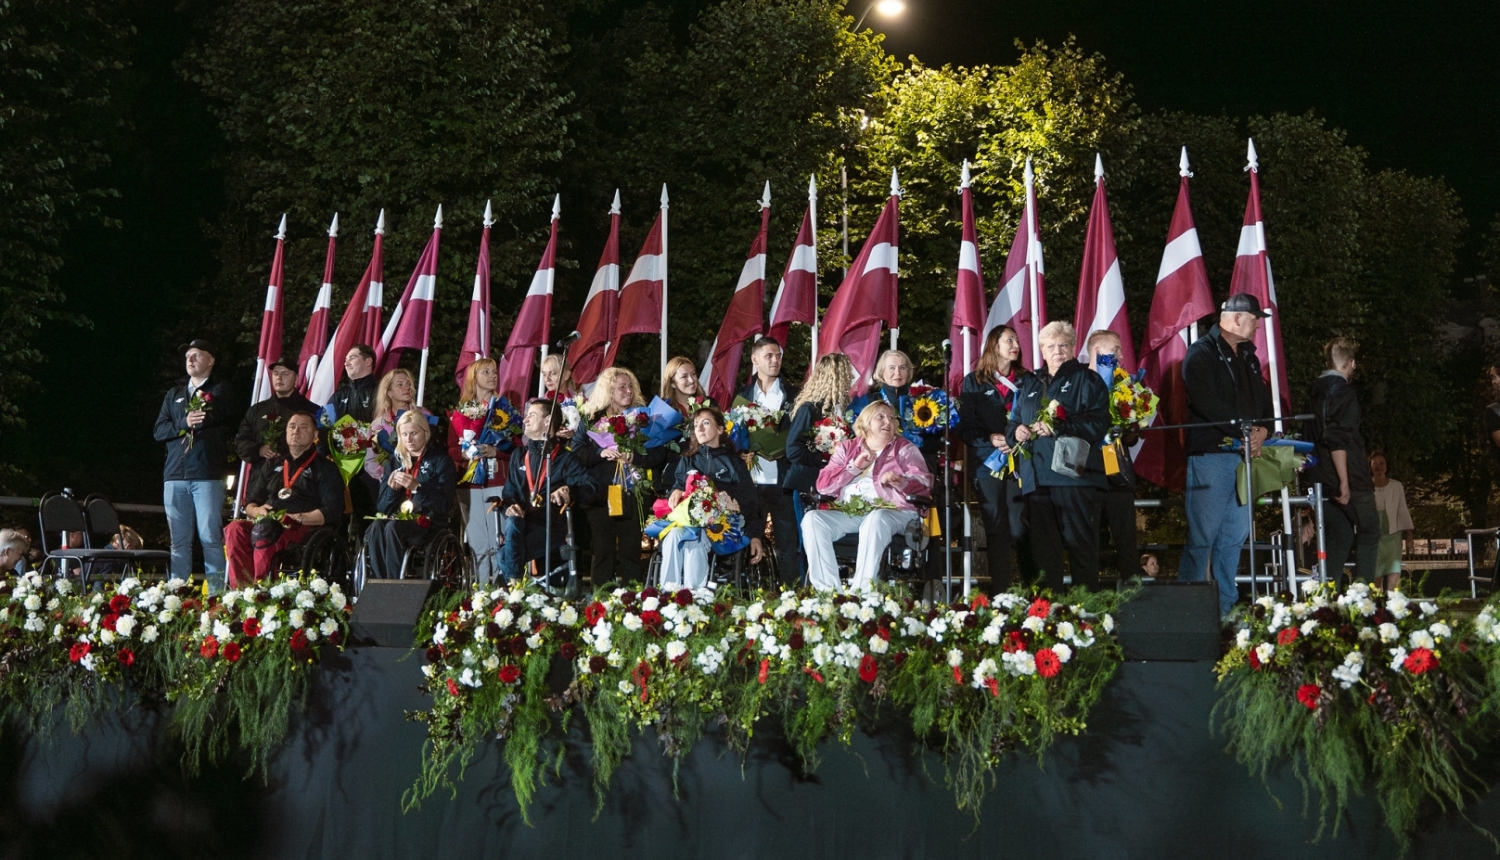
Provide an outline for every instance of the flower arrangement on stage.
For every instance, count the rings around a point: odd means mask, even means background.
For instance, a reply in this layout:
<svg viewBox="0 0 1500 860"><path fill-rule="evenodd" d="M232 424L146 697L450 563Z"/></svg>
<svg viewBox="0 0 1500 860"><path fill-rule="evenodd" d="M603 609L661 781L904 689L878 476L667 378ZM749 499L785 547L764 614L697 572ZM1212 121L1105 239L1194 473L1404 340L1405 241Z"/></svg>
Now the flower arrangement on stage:
<svg viewBox="0 0 1500 860"><path fill-rule="evenodd" d="M1132 375L1120 367L1114 367L1109 395L1109 405L1112 425L1119 432L1138 430L1149 425L1156 417L1159 398L1143 381L1145 370L1141 369Z"/></svg>
<svg viewBox="0 0 1500 860"><path fill-rule="evenodd" d="M1318 793L1320 826L1341 817L1349 795L1372 782L1387 824L1403 847L1408 845L1423 806L1462 809L1481 795L1487 786L1465 763L1477 739L1481 714L1493 699L1484 671L1496 672L1494 654L1482 664L1475 648L1496 648L1493 607L1473 625L1440 604L1356 583L1341 595L1333 586L1307 582L1302 597L1264 597L1236 613L1234 645L1216 667L1223 693L1213 713L1238 760L1264 777L1274 764L1290 758L1306 793Z"/></svg>
<svg viewBox="0 0 1500 860"><path fill-rule="evenodd" d="M296 578L210 597L182 578L147 584L132 576L82 594L68 579L49 579L30 573L0 578L0 695L4 696L5 715L17 718L34 733L46 734L54 708L64 707L75 732L109 706L119 706L119 690L130 689L137 698L155 698L174 703L171 724L185 747L184 766L195 771L205 755L217 762L234 746L248 751L253 767L263 770L286 734L289 715L305 701L309 665L317 662L319 644L340 645L347 634L348 601L338 586L316 577Z"/></svg>
<svg viewBox="0 0 1500 860"><path fill-rule="evenodd" d="M617 448L621 451L639 455L646 451L646 430L652 419L644 408L627 409L618 416L600 415L589 422L588 433L591 439L603 449Z"/></svg>
<svg viewBox="0 0 1500 860"><path fill-rule="evenodd" d="M734 594L727 591L609 588L577 604L539 592L479 587L424 621L430 711L416 717L429 724L429 743L422 776L406 799L409 808L452 780L452 764L462 770L486 739L501 734L524 816L542 763L556 757L540 748L555 723L545 715L580 705L589 724L596 791L601 804L619 762L631 749L631 732L652 728L666 756L679 761L710 725L724 724L731 747L743 755L760 720L778 716L806 769L817 767L819 745L832 737L843 743L886 702L909 714L920 738L945 754L959 806L977 814L987 781L1007 750L1044 751L1059 734L1076 734L1120 660L1111 617L1122 595L1077 592L1060 602L1044 594L977 596L949 605L923 603L898 590L845 594L793 591ZM567 665L569 682L544 683L553 655Z"/></svg>
<svg viewBox="0 0 1500 860"><path fill-rule="evenodd" d="M851 423L842 417L834 416L829 416L817 420L810 429L812 439L811 443L814 450L825 455L830 455L840 443L852 437Z"/></svg>

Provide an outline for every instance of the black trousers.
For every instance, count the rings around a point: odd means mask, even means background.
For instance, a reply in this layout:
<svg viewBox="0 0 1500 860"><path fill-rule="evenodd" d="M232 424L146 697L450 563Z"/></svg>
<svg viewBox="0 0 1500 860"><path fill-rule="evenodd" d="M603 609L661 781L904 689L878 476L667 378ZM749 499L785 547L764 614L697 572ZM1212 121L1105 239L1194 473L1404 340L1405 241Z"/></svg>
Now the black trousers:
<svg viewBox="0 0 1500 860"><path fill-rule="evenodd" d="M774 541L774 552L781 583L791 587L801 584L803 572L798 522L794 511L792 495L778 485L756 484L757 497L763 510L769 513ZM752 537L763 534L759 529L751 527Z"/></svg>
<svg viewBox="0 0 1500 860"><path fill-rule="evenodd" d="M1342 506L1326 497L1324 502L1325 544L1330 577L1340 576L1352 548L1355 553L1355 575L1359 581L1369 582L1374 579L1380 535L1380 522L1373 491L1351 491L1349 504Z"/></svg>
<svg viewBox="0 0 1500 860"><path fill-rule="evenodd" d="M1097 591L1099 584L1099 521L1106 491L1094 487L1078 486L1045 486L1033 490L1025 497L1034 557L1046 587L1060 594L1064 587L1064 549L1067 554L1073 584Z"/></svg>
<svg viewBox="0 0 1500 860"><path fill-rule="evenodd" d="M393 579L399 576L403 557L407 548L421 545L428 540L430 528L423 528L414 521L390 520L375 520L367 529L365 539L371 568L370 575L377 578Z"/></svg>
<svg viewBox="0 0 1500 860"><path fill-rule="evenodd" d="M1135 493L1133 488L1111 486L1105 493L1102 510L1104 527L1109 532L1112 544L1118 556L1117 564L1122 581L1137 579L1141 576L1140 559L1136 528Z"/></svg>
<svg viewBox="0 0 1500 860"><path fill-rule="evenodd" d="M1029 537L1027 508L1016 479L1002 480L993 476L981 463L972 462L976 490L979 497L981 518L986 537L987 568L993 591L1009 588L1014 578L1012 559L1013 548L1020 568L1021 581L1028 584L1037 580L1037 571Z"/></svg>
<svg viewBox="0 0 1500 860"><path fill-rule="evenodd" d="M615 580L628 583L642 581L641 548L642 534L639 511L633 493L627 490L623 495L623 515L610 517L607 506L588 508L592 553L591 582L596 585Z"/></svg>

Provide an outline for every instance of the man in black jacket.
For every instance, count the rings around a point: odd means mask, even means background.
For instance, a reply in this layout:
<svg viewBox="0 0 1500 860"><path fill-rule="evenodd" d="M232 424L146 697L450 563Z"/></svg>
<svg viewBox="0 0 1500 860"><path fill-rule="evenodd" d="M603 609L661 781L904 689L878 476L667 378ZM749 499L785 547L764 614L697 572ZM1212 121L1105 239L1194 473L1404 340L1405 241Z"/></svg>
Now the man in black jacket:
<svg viewBox="0 0 1500 860"><path fill-rule="evenodd" d="M1337 578L1349 556L1351 547L1355 548L1356 574L1361 581L1374 581L1378 546L1381 532L1372 476L1360 432L1361 412L1354 390L1349 382L1355 369L1358 345L1348 338L1338 337L1326 344L1324 350L1326 369L1311 388L1310 408L1314 416L1309 435L1315 443L1316 464L1307 471L1307 481L1322 483L1324 495L1325 544L1330 575Z"/></svg>
<svg viewBox="0 0 1500 860"><path fill-rule="evenodd" d="M1235 579L1243 546L1250 533L1246 510L1237 498L1236 469L1243 461L1242 454L1224 449L1224 440L1242 437L1242 421L1270 417L1273 408L1252 338L1267 315L1253 294L1233 294L1222 307L1218 325L1189 347L1182 368L1188 395L1188 422L1213 424L1186 430L1187 474L1185 504L1189 527L1187 543L1179 567L1179 581L1204 581L1211 556L1218 589L1221 615L1227 615L1239 596ZM1251 456L1257 456L1271 422L1251 425L1248 442Z"/></svg>
<svg viewBox="0 0 1500 860"><path fill-rule="evenodd" d="M1103 503L1102 514L1104 528L1109 532L1117 558L1117 565L1120 577L1126 581L1138 580L1141 574L1136 527L1135 495L1136 483L1130 449L1139 436L1134 433L1120 435L1112 432L1108 445L1113 447L1118 470L1115 474L1107 475L1108 487ZM1086 346L1090 369L1100 373L1100 356L1112 356L1114 360L1100 376L1110 390L1113 386L1111 368L1118 364L1122 350L1120 335L1110 330L1097 330L1089 336ZM1112 378L1106 379L1107 372Z"/></svg>
<svg viewBox="0 0 1500 860"><path fill-rule="evenodd" d="M207 340L196 339L181 347L188 377L179 381L165 396L154 429L154 438L165 445L164 498L171 540L171 576L187 579L191 575L194 531L203 547L205 571L211 589L223 590L225 573L222 521L226 490L224 480L232 465L227 440L240 419L238 403L229 383L212 375L215 362L214 348Z"/></svg>
<svg viewBox="0 0 1500 860"><path fill-rule="evenodd" d="M270 376L272 396L251 406L245 415L235 439L235 450L240 459L255 469L286 451L286 421L293 413L305 413L316 416L319 408L296 390L298 368L295 360L277 359L265 370Z"/></svg>
<svg viewBox="0 0 1500 860"><path fill-rule="evenodd" d="M781 487L786 461L784 450L777 456L758 455L751 473L761 510L769 512L774 540L774 551L780 578L784 585L795 587L803 579L797 519L793 507L792 494ZM780 378L783 350L778 341L769 337L761 337L752 347L751 360L755 375L737 396L770 410L784 413L777 429L786 430L790 423L792 405L798 394L798 390ZM763 534L763 530L746 522L756 536Z"/></svg>
<svg viewBox="0 0 1500 860"><path fill-rule="evenodd" d="M528 401L523 419L525 449L510 457L507 479L499 494L502 507L502 543L499 555L499 568L507 583L520 579L526 563L546 557L548 529L547 514L551 516L551 558L555 567L562 559L560 551L567 536L567 524L563 511L570 505L581 504L598 492L594 480L557 435L562 426L563 412L553 408L550 399L539 398ZM544 504L544 497L550 498L550 504Z"/></svg>
<svg viewBox="0 0 1500 860"><path fill-rule="evenodd" d="M334 421L347 414L363 424L369 424L374 418L374 400L379 379L374 375L375 352L368 344L356 344L345 357L344 362L346 381L335 391L329 404L332 408Z"/></svg>
<svg viewBox="0 0 1500 860"><path fill-rule="evenodd" d="M317 435L313 409L294 411L286 417L283 444L287 453L273 455L252 473L245 514L252 518L266 516L275 511L285 512L281 521L234 520L224 529L229 566L230 587L239 589L271 574L279 551L305 542L310 529L322 526L337 527L343 522L343 481L337 466L316 449Z"/></svg>

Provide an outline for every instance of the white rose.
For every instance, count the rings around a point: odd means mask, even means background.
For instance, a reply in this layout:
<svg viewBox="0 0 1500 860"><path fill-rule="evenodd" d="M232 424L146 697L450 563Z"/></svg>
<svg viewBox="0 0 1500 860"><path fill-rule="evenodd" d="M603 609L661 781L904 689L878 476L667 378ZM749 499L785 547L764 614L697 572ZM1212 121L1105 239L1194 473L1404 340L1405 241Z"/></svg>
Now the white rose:
<svg viewBox="0 0 1500 860"><path fill-rule="evenodd" d="M71 582L66 579L58 579L54 581L54 586L58 594L63 595L71 594L72 589Z"/></svg>
<svg viewBox="0 0 1500 860"><path fill-rule="evenodd" d="M291 627L295 629L302 628L305 623L305 610L299 608L295 608L289 611L289 623Z"/></svg>
<svg viewBox="0 0 1500 860"><path fill-rule="evenodd" d="M576 609L571 605L565 605L559 613L559 622L566 626L576 626L580 616Z"/></svg>
<svg viewBox="0 0 1500 860"><path fill-rule="evenodd" d="M675 661L687 653L687 647L682 641L671 641L666 647L665 652L667 659Z"/></svg>
<svg viewBox="0 0 1500 860"><path fill-rule="evenodd" d="M878 654L883 654L887 652L890 644L884 639L878 635L869 636L868 647L871 653Z"/></svg>
<svg viewBox="0 0 1500 860"><path fill-rule="evenodd" d="M1057 643L1052 648L1060 663L1068 663L1073 655L1071 647L1064 643Z"/></svg>
<svg viewBox="0 0 1500 860"><path fill-rule="evenodd" d="M508 608L503 608L493 616L493 620L499 628L504 629L509 627L514 618L514 613Z"/></svg>
<svg viewBox="0 0 1500 860"><path fill-rule="evenodd" d="M1434 622L1428 629L1432 636L1439 641L1450 636L1452 632L1450 627L1446 624L1442 622Z"/></svg>
<svg viewBox="0 0 1500 860"><path fill-rule="evenodd" d="M1250 633L1248 629L1240 629L1236 635L1236 648L1243 650L1249 649Z"/></svg>
<svg viewBox="0 0 1500 860"><path fill-rule="evenodd" d="M135 629L136 622L133 616L125 615L116 620L116 633L123 638L128 638Z"/></svg>

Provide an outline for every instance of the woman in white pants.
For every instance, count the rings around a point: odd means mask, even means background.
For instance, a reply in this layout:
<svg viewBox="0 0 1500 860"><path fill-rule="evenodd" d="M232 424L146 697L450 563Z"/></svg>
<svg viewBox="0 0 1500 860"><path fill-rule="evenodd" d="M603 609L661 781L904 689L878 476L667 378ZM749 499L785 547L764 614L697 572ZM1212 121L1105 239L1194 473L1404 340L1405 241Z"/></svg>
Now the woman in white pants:
<svg viewBox="0 0 1500 860"><path fill-rule="evenodd" d="M866 405L854 424L855 438L838 444L815 484L820 494L837 496L840 502L862 499L878 507L862 517L835 510L808 510L801 519L810 583L819 590L836 590L840 585L833 545L842 536L859 532L859 548L851 590L867 590L877 577L883 556L893 536L917 520L918 514L906 496L930 492L933 479L919 448L899 435L899 424L893 408L882 400Z"/></svg>
<svg viewBox="0 0 1500 860"><path fill-rule="evenodd" d="M725 418L717 408L706 405L687 417L691 428L691 439L676 465L668 503L674 508L685 498L688 476L695 471L711 482L715 490L726 494L734 501L745 520L747 533L753 523L764 523L765 513L761 509L749 469L727 433ZM676 528L666 534L660 546L662 561L660 577L662 587L702 588L706 585L710 566L711 542L701 529ZM760 563L764 551L760 537L751 537L749 564Z"/></svg>

